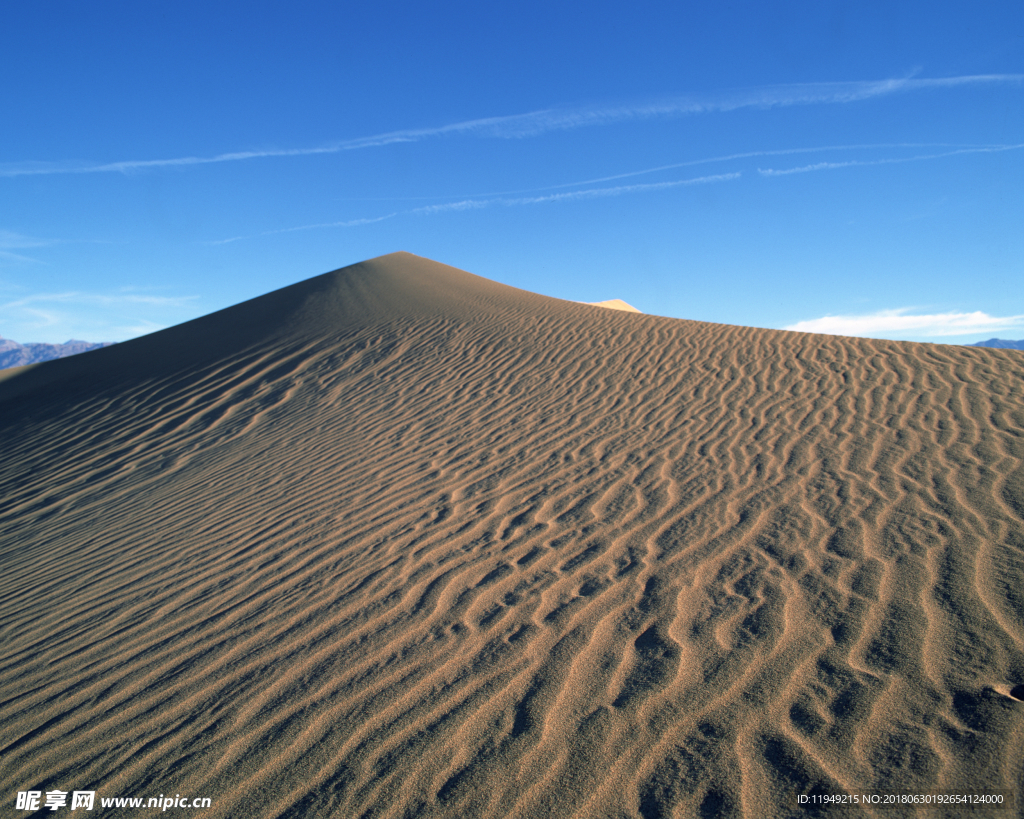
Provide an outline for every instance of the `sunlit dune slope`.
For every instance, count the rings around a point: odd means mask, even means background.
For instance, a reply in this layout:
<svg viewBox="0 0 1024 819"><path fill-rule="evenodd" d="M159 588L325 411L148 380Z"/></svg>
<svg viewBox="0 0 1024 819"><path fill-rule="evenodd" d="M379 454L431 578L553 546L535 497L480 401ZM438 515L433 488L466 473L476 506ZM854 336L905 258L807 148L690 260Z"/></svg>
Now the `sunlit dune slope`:
<svg viewBox="0 0 1024 819"><path fill-rule="evenodd" d="M798 794L954 790L1022 793L1024 762L1024 457L1024 363L1014 351L861 340L706 324L607 310L527 293L401 252L336 271L168 330L99 351L14 371L0 382L0 791L12 811L18 790L95 790L99 797L209 796L208 817L528 817L809 816Z"/></svg>
<svg viewBox="0 0 1024 819"><path fill-rule="evenodd" d="M629 312L640 313L641 311L621 299L612 299L604 301L587 303L595 306L599 306L607 308Z"/></svg>

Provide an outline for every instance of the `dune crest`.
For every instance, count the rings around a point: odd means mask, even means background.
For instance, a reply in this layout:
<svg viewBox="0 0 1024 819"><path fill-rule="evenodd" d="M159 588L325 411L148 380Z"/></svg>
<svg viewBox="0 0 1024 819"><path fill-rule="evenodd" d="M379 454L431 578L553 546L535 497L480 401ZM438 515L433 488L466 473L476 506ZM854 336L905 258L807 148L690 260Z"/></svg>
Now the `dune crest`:
<svg viewBox="0 0 1024 819"><path fill-rule="evenodd" d="M621 311L637 313L641 313L641 311L621 299L613 299L609 300L596 302L585 303L594 306L598 306Z"/></svg>
<svg viewBox="0 0 1024 819"><path fill-rule="evenodd" d="M519 817L804 816L797 794L958 790L1020 792L1024 767L1024 392L1024 362L1015 352L790 333L602 311L521 291L401 252L344 268L170 329L82 356L25 368L0 381L0 758L4 800L26 790L94 790L103 797L179 794L213 799L204 817Z"/></svg>

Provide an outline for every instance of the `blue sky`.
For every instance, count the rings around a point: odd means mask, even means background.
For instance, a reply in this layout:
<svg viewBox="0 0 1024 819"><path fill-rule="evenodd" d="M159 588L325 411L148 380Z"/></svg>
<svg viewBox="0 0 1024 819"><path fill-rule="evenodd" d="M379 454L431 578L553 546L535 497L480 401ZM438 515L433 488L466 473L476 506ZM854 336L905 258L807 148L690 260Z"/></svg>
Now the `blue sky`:
<svg viewBox="0 0 1024 819"><path fill-rule="evenodd" d="M725 323L949 343L1024 336L1024 4L1014 2L960 3L551 3L340 3L40 2L7 5L0 33L0 103L0 335L24 342L126 340L359 260L404 249L519 288L571 300L624 299L647 313Z"/></svg>

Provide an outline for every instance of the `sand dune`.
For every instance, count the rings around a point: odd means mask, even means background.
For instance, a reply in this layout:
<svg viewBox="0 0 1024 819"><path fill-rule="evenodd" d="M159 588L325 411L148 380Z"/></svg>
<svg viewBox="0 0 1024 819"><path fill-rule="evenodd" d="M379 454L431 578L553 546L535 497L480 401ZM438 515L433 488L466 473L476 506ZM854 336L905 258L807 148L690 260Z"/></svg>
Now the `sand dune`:
<svg viewBox="0 0 1024 819"><path fill-rule="evenodd" d="M18 790L95 790L99 797L209 796L213 807L187 815L321 817L610 817L875 815L797 806L798 794L955 791L1020 793L1024 776L1024 369L1015 351L864 340L716 325L604 310L526 293L402 252L345 268L148 337L0 375L0 781L11 813ZM932 811L920 815L991 815L984 809Z"/></svg>

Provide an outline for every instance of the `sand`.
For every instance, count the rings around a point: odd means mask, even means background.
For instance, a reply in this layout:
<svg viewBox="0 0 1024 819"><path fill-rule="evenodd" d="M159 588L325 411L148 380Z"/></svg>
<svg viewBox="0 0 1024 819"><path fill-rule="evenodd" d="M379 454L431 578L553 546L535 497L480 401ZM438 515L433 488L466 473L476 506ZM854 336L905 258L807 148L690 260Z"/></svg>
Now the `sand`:
<svg viewBox="0 0 1024 819"><path fill-rule="evenodd" d="M798 795L956 791L1021 793L1024 766L1024 356L1015 351L857 339L718 325L603 309L528 293L401 252L336 271L165 331L84 355L4 372L0 386L0 800L13 816L17 791L94 790L99 797L210 797L210 809L169 812L214 817L615 817L916 815L912 812L799 807ZM930 811L920 815L1018 816L1014 810ZM102 816L141 815L110 808Z"/></svg>

